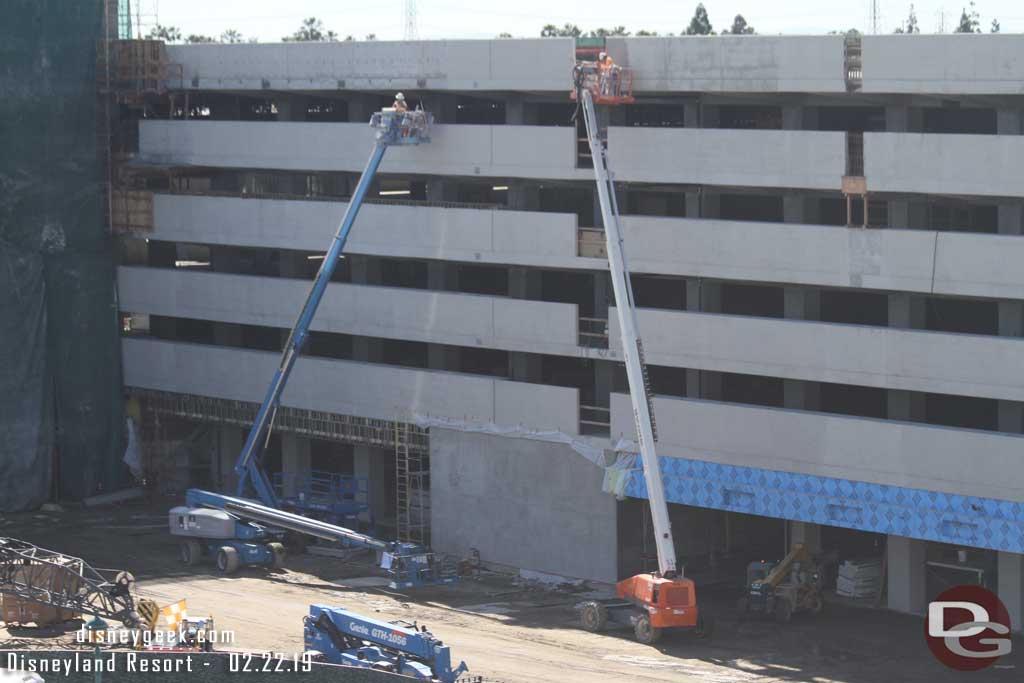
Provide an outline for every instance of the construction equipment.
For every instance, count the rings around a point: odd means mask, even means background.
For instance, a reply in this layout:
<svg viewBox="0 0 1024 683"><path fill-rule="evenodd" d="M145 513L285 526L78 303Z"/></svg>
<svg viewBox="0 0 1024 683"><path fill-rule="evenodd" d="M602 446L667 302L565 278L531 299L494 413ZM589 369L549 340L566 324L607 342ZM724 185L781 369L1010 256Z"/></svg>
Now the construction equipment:
<svg viewBox="0 0 1024 683"><path fill-rule="evenodd" d="M632 627L638 641L653 644L667 628L689 628L702 636L710 633L711 621L698 609L694 582L683 577L677 565L668 509L655 447L656 429L653 412L653 398L650 389L642 342L636 325L634 299L626 260L612 175L594 104L595 99L609 106L633 101L632 92L623 92L619 87L603 81L604 74L592 79L593 65L583 61L573 70L576 99L583 113L594 169L606 240L608 258L622 340L623 352L647 492L650 503L659 565L659 572L639 574L617 583L618 601L587 601L580 606L582 626L589 631L601 631L611 622Z"/></svg>
<svg viewBox="0 0 1024 683"><path fill-rule="evenodd" d="M12 623L32 621L39 625L68 620L84 613L119 621L129 628L135 628L141 623L132 592L135 577L124 571L94 569L81 559L40 548L30 543L12 538L0 538L0 594L3 598L3 620ZM29 609L30 605L41 605L45 609Z"/></svg>
<svg viewBox="0 0 1024 683"><path fill-rule="evenodd" d="M311 657L331 663L379 670L412 677L422 681L434 681L445 683L480 681L479 676L471 679L459 676L469 670L464 662L452 669L450 649L423 627L405 622L390 623L362 616L343 608L311 604L309 615L304 618L304 649Z"/></svg>
<svg viewBox="0 0 1024 683"><path fill-rule="evenodd" d="M238 477L237 497L195 489L187 491L185 506L171 509L169 523L171 534L182 537L181 555L186 564L196 564L203 556L215 557L219 569L228 575L249 564L279 568L284 562L283 530L379 552L381 567L391 575L391 588L408 588L430 583L451 583L457 578L455 565L435 558L429 549L417 544L383 541L335 523L340 520L354 520L368 505L357 496L360 484L353 478L328 483L320 493L339 495L333 502L324 502L325 495L283 502L259 460L268 440L284 389L309 334L309 328L337 264L358 213L388 146L428 144L433 116L421 110L400 112L390 107L372 115L370 126L376 130L376 143L287 342L280 361L234 469ZM328 520L315 519L286 510L290 507ZM303 484L313 492L320 485L311 479ZM259 502L244 497L251 488Z"/></svg>
<svg viewBox="0 0 1024 683"><path fill-rule="evenodd" d="M260 504L254 501L191 488L186 495L186 507L172 509L172 534L184 537L183 558L187 562L204 554L216 556L219 570L229 574L246 564L259 564L279 566L278 552L283 562L283 546L271 539L280 537L282 529L353 547L370 549L378 554L380 566L391 578L389 586L394 589L417 587L422 585L453 583L457 580L457 566L446 558L436 558L432 552L417 544L381 540L353 530Z"/></svg>
<svg viewBox="0 0 1024 683"><path fill-rule="evenodd" d="M816 615L823 610L820 568L802 543L796 543L785 558L779 562L757 561L748 564L746 593L740 600L739 608L744 612L756 612L773 615L777 621L784 623L789 622L793 614L800 612L809 612Z"/></svg>

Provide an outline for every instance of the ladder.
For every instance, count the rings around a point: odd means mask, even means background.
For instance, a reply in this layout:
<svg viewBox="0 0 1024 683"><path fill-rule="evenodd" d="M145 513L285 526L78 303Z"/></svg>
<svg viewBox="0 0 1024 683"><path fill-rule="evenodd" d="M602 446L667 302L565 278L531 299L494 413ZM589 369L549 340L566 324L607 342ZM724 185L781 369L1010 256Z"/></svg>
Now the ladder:
<svg viewBox="0 0 1024 683"><path fill-rule="evenodd" d="M411 443L414 438L409 423L396 423L395 430L396 474L396 514L397 536L399 541L429 546L430 514L429 462L426 450L419 444Z"/></svg>

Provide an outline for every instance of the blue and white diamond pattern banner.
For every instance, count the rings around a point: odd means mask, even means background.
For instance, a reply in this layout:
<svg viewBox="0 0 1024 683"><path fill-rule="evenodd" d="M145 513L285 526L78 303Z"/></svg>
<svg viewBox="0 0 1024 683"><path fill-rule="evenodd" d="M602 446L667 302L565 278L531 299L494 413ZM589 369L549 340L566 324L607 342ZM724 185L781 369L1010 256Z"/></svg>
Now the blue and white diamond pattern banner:
<svg viewBox="0 0 1024 683"><path fill-rule="evenodd" d="M659 460L668 501L675 503L862 530L928 540L1020 553L1024 552L1024 503L975 497L811 475L715 463L691 459L661 456ZM640 469L635 469L625 491L628 497L647 498L646 486Z"/></svg>

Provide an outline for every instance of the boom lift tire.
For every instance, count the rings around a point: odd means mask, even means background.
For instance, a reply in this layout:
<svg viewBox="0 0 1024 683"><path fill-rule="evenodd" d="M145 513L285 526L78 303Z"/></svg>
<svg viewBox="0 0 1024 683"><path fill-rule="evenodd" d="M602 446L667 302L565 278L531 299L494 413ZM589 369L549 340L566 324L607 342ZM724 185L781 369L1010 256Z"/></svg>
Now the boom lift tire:
<svg viewBox="0 0 1024 683"><path fill-rule="evenodd" d="M637 617L634 626L634 633L637 641L644 644L653 644L659 641L662 635L662 629L654 627L651 622L649 615L643 614Z"/></svg>
<svg viewBox="0 0 1024 683"><path fill-rule="evenodd" d="M276 570L283 568L287 553L284 545L276 542L267 544L273 555L272 568Z"/></svg>
<svg viewBox="0 0 1024 683"><path fill-rule="evenodd" d="M217 565L219 570L226 575L234 574L238 570L240 563L237 552L234 547L224 546L219 549L217 557Z"/></svg>
<svg viewBox="0 0 1024 683"><path fill-rule="evenodd" d="M195 539L185 539L180 544L180 555L183 563L188 566L193 566L197 564L201 561L202 552L202 548L199 542Z"/></svg>
<svg viewBox="0 0 1024 683"><path fill-rule="evenodd" d="M604 630L607 624L608 619L607 608L601 603L594 601L588 601L583 604L580 611L580 616L582 627L589 632L598 632Z"/></svg>

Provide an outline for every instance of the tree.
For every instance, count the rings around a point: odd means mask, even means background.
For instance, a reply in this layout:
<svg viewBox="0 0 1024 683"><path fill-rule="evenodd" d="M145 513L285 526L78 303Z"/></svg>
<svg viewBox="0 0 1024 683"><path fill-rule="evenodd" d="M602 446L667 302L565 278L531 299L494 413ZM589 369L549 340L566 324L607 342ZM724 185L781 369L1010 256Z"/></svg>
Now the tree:
<svg viewBox="0 0 1024 683"><path fill-rule="evenodd" d="M654 37L658 36L657 31L649 31L641 29L634 34L638 37Z"/></svg>
<svg viewBox="0 0 1024 683"><path fill-rule="evenodd" d="M303 21L300 27L294 34L281 38L286 42L334 42L338 40L338 36L334 31L326 30L321 20L314 17L309 17Z"/></svg>
<svg viewBox="0 0 1024 683"><path fill-rule="evenodd" d="M909 14L906 23L898 27L894 32L900 34L917 34L920 32L914 4L910 4Z"/></svg>
<svg viewBox="0 0 1024 683"><path fill-rule="evenodd" d="M619 26L611 29L599 28L590 31L588 36L593 37L624 36L629 36L630 32L626 31L625 26Z"/></svg>
<svg viewBox="0 0 1024 683"><path fill-rule="evenodd" d="M502 32L496 37L499 39L506 39L514 37L510 33L506 32Z"/></svg>
<svg viewBox="0 0 1024 683"><path fill-rule="evenodd" d="M234 29L227 29L220 35L220 42L232 44L244 42L242 34L238 31Z"/></svg>
<svg viewBox="0 0 1024 683"><path fill-rule="evenodd" d="M376 35L375 33L371 33L366 35L365 40L368 41L373 41L377 39Z"/></svg>
<svg viewBox="0 0 1024 683"><path fill-rule="evenodd" d="M992 22L990 32L993 33L1000 33L1001 27L1000 23L999 23L998 19L993 19Z"/></svg>
<svg viewBox="0 0 1024 683"><path fill-rule="evenodd" d="M742 15L737 14L734 19L732 26L727 30L723 30L722 35L730 34L735 35L751 35L756 33L754 27L750 26Z"/></svg>
<svg viewBox="0 0 1024 683"><path fill-rule="evenodd" d="M162 40L167 43L174 43L182 41L181 31L177 27L155 24L147 35L147 39L154 40Z"/></svg>
<svg viewBox="0 0 1024 683"><path fill-rule="evenodd" d="M541 33L541 37L571 37L576 38L582 36L582 31L577 25L567 23L560 28L552 24L548 24L543 27Z"/></svg>
<svg viewBox="0 0 1024 683"><path fill-rule="evenodd" d="M967 8L964 8L958 25L954 32L957 33L981 33L980 22L980 17L976 9L975 4L973 0L969 3L970 11L968 14Z"/></svg>
<svg viewBox="0 0 1024 683"><path fill-rule="evenodd" d="M215 38L208 36L197 34L189 34L185 39L185 43L189 44L193 44L212 43L217 42Z"/></svg>
<svg viewBox="0 0 1024 683"><path fill-rule="evenodd" d="M686 35L709 35L713 34L713 28L710 22L706 9L702 2L696 6L695 14L691 20L689 25L686 30Z"/></svg>

